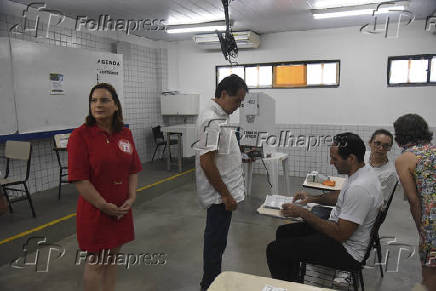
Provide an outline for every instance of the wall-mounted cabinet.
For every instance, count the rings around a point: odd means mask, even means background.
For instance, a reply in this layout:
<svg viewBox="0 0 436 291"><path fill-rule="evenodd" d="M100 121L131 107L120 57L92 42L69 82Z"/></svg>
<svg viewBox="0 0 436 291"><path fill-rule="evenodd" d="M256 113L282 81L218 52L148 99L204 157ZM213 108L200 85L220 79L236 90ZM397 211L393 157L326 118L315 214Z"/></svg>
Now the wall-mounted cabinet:
<svg viewBox="0 0 436 291"><path fill-rule="evenodd" d="M199 94L176 94L174 95L161 95L161 115L198 115L199 109Z"/></svg>

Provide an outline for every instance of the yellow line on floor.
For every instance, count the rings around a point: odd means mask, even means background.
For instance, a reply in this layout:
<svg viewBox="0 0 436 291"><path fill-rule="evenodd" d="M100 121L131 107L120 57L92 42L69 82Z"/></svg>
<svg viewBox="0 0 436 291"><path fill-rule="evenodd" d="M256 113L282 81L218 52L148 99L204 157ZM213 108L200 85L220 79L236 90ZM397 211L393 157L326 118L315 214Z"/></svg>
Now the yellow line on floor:
<svg viewBox="0 0 436 291"><path fill-rule="evenodd" d="M76 213L73 213L58 219L56 219L47 223L26 231L22 232L18 234L7 238L0 241L0 245L7 243L30 234L61 222L72 218L76 216ZM141 187L135 191L140 192L168 181L170 181L176 179L176 178L194 171L194 168L178 174L177 174L167 178L163 179L151 184Z"/></svg>
<svg viewBox="0 0 436 291"><path fill-rule="evenodd" d="M172 180L173 180L178 177L192 172L196 169L193 168L186 171L161 180L156 182L152 184L147 185L139 188L135 191L139 192L145 190L158 185L165 182Z"/></svg>

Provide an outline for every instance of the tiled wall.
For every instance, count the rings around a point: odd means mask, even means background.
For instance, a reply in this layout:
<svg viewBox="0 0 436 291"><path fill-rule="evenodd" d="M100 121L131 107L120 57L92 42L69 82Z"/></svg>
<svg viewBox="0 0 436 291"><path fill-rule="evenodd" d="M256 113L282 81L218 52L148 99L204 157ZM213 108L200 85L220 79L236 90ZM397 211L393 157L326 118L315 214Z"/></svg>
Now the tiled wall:
<svg viewBox="0 0 436 291"><path fill-rule="evenodd" d="M289 168L291 176L305 177L308 172L316 170L321 173L332 175L337 175L336 169L329 162L329 143L321 143L321 144L308 150L306 146L300 147L296 146L280 147L275 148L279 152L289 153ZM383 126L366 126L344 125L326 125L304 124L299 124L287 125L281 124L276 126L272 133L279 137L280 131L286 132L290 132L297 137L301 135L307 138L310 136L314 137L329 136L333 137L337 133L350 132L358 134L364 141L368 151L370 150L368 142L373 132L380 128L384 128L393 133L393 127ZM395 143L388 155L389 159L393 161L401 154L401 150ZM254 168L254 173L266 173L264 166L260 161L257 161ZM436 128L430 128L434 133L436 132ZM281 175L283 172L281 166L279 169Z"/></svg>
<svg viewBox="0 0 436 291"><path fill-rule="evenodd" d="M49 37L35 38L28 33L12 35L14 37L47 45L82 48L115 53L122 53L124 57L124 97L125 101L123 110L125 122L129 124L134 137L136 146L142 162L151 160L154 148L154 144L150 128L164 122L160 113L160 93L167 83L167 49L146 47L105 37L100 37L90 33L78 32L73 29L57 28L51 29ZM52 148L51 138L43 140L32 140L33 148L31 170L28 185L31 193L45 190L57 186L58 180L58 164ZM21 23L21 17L0 14L0 36L8 37L8 29L12 24ZM25 166L21 164L14 164L11 172L17 172L24 176ZM0 144L0 156L4 155L4 144ZM4 173L4 162L0 160L0 169ZM45 31L43 24L40 31Z"/></svg>

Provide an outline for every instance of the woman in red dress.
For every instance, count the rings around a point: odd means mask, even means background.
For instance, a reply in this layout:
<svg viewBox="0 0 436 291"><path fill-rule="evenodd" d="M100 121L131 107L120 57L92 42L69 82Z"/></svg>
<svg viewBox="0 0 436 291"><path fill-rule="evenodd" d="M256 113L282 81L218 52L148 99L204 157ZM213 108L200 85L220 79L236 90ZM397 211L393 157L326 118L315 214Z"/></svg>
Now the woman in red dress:
<svg viewBox="0 0 436 291"><path fill-rule="evenodd" d="M131 131L123 126L122 108L115 89L109 84L101 83L93 87L89 96L89 113L84 124L73 131L69 139L68 148L68 168L69 180L75 184L80 194L77 209L77 238L80 249L88 252L84 273L84 284L85 290L114 290L116 273L116 265L107 260L108 253L115 256L119 252L122 245L134 239L133 221L131 208L136 198L137 174L142 169L138 155L135 148ZM104 260L98 256L105 256Z"/></svg>

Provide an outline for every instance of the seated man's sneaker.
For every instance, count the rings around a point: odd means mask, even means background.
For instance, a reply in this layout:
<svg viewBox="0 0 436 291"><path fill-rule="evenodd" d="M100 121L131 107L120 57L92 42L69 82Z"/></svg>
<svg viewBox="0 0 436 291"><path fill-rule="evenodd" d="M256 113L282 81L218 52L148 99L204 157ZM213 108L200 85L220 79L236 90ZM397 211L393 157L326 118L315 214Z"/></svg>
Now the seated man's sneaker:
<svg viewBox="0 0 436 291"><path fill-rule="evenodd" d="M345 271L336 271L336 273L335 277L333 281L333 285L339 287L348 287L352 282L351 275L349 272Z"/></svg>

